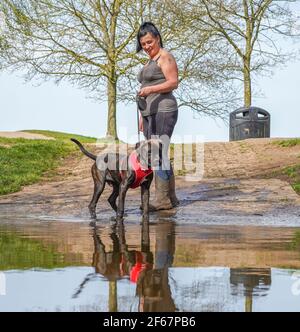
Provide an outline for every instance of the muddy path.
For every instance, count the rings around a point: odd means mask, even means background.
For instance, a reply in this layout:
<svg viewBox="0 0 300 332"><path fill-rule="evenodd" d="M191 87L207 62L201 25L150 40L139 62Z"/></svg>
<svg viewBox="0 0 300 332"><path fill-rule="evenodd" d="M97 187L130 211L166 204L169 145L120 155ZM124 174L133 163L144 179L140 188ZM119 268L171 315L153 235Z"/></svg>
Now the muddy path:
<svg viewBox="0 0 300 332"><path fill-rule="evenodd" d="M252 225L293 226L300 226L300 198L294 191L289 183L279 178L272 178L272 172L294 164L299 163L300 147L282 148L273 144L274 139L251 139L246 141L222 143L206 143L204 149L204 177L195 181L187 181L185 176L177 176L177 191L181 204L177 209L155 213L151 215L151 221L155 222L156 218L170 218L178 223ZM90 219L87 207L92 195L93 183L90 173L92 161L79 154L68 157L62 166L57 169L55 176L50 179L46 178L40 183L25 187L20 192L0 197L0 217L10 218L38 218L44 220L86 221ZM126 199L126 222L140 222L141 214L139 209L140 199L140 190L129 190ZM99 221L107 222L114 214L107 201L111 188L107 186L98 204L97 213ZM152 185L152 196L155 191Z"/></svg>

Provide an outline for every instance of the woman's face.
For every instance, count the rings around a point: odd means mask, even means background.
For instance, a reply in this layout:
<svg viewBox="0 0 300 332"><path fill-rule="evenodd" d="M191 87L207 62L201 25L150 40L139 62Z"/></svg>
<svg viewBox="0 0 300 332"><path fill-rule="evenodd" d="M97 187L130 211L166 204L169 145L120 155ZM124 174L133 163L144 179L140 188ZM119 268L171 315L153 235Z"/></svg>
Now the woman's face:
<svg viewBox="0 0 300 332"><path fill-rule="evenodd" d="M146 35L140 38L140 43L142 47L142 48L149 56L151 58L155 57L155 56L159 51L160 49L159 36L156 37L151 34L152 33L147 33Z"/></svg>

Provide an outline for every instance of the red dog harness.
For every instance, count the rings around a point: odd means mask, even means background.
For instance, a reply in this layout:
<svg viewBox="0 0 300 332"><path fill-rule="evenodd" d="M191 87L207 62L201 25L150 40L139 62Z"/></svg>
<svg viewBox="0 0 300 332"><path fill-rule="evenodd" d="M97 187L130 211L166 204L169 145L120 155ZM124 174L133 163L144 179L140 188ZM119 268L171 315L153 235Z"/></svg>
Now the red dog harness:
<svg viewBox="0 0 300 332"><path fill-rule="evenodd" d="M130 155L128 159L128 164L129 162L135 174L135 179L134 183L129 187L133 189L134 189L138 187L142 182L145 178L147 176L153 172L151 168L143 169L139 161L138 160L137 155L135 151L133 151ZM125 177L125 172L121 170L120 175L123 181Z"/></svg>

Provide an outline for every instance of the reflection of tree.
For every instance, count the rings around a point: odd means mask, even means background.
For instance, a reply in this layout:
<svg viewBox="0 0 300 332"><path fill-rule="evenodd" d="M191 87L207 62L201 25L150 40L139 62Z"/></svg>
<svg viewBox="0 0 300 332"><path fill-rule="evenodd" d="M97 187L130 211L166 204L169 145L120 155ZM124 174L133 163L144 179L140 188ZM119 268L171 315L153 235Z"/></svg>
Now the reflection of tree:
<svg viewBox="0 0 300 332"><path fill-rule="evenodd" d="M265 295L268 290L271 283L271 268L231 268L230 271L230 282L232 286L232 294L237 295L239 291L238 288L240 284L244 287L242 291L245 298L245 312L252 312L252 304L254 288L260 296Z"/></svg>
<svg viewBox="0 0 300 332"><path fill-rule="evenodd" d="M154 265L147 259L152 258L148 251L150 247L149 226L148 224L143 224L142 229L142 249L144 261L144 266L139 275L137 281L137 288L136 292L139 297L139 311L152 312L172 312L176 310L170 288L168 274L168 268L172 265L175 249L175 225L171 222L164 222L158 224L155 229L156 231L155 256Z"/></svg>
<svg viewBox="0 0 300 332"><path fill-rule="evenodd" d="M109 312L117 312L118 310L117 293L117 281L115 280L111 281L109 281Z"/></svg>

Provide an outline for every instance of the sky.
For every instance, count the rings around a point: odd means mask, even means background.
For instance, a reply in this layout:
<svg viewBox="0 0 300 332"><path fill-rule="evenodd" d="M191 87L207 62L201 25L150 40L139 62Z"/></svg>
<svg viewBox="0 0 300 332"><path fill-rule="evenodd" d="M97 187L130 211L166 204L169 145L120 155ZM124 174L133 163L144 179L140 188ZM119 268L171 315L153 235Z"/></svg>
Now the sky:
<svg viewBox="0 0 300 332"><path fill-rule="evenodd" d="M105 103L101 104L88 98L85 91L73 87L67 83L56 85L50 81L38 86L33 82L24 83L24 79L18 73L10 74L1 72L0 77L1 96L0 101L0 131L9 131L31 129L38 129L59 131L80 134L99 138L105 136L106 132L107 107ZM300 137L300 59L299 61L287 64L285 68L276 70L272 78L261 78L257 83L265 97L254 99L253 105L267 110L271 115L271 137ZM198 135L206 142L215 141L229 141L229 126L222 121L200 116L188 110L179 110L179 117L174 132L172 142L179 142L194 141ZM136 107L134 103L130 105L117 104L117 123L119 138L133 143L136 138L131 137L137 133L136 116Z"/></svg>
<svg viewBox="0 0 300 332"><path fill-rule="evenodd" d="M24 83L21 73L10 73L0 72L0 131L10 131L32 129L49 130L80 134L99 138L104 137L106 133L107 107L106 103L95 102L87 96L86 92L72 86L66 82L57 85L50 81L37 86L36 82L30 82ZM300 58L296 61L287 63L284 68L275 68L273 77L256 79L255 88L260 90L264 95L258 99L254 98L252 106L261 107L271 114L271 137L300 137ZM210 142L215 141L229 141L229 127L223 121L197 115L187 109L180 109L177 123L171 140L176 143L198 141ZM117 126L119 138L128 143L135 143L137 140L136 107L135 103L126 106L120 103L117 106Z"/></svg>

